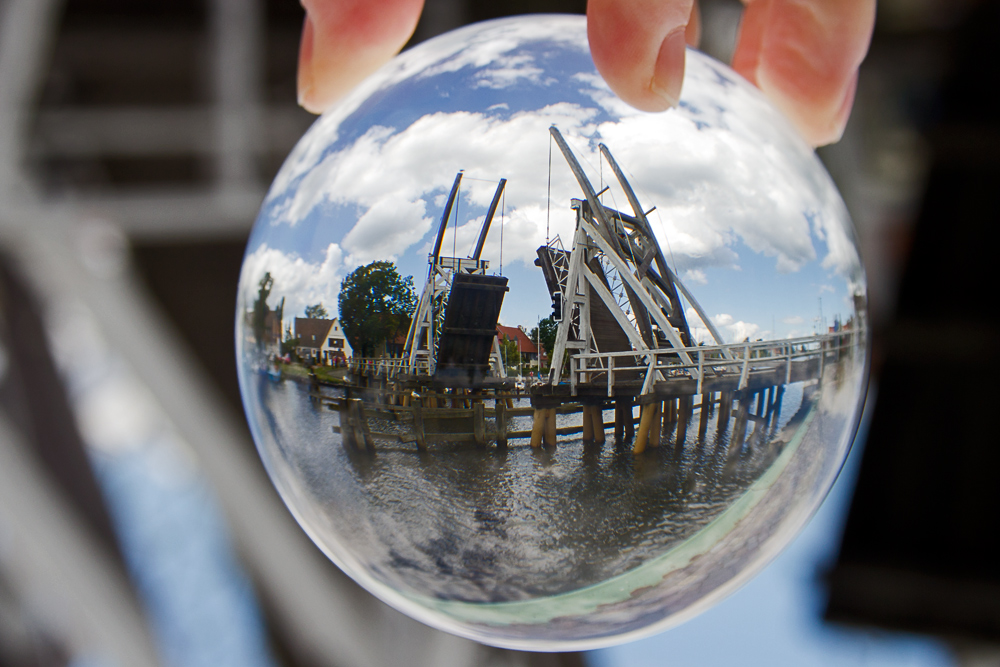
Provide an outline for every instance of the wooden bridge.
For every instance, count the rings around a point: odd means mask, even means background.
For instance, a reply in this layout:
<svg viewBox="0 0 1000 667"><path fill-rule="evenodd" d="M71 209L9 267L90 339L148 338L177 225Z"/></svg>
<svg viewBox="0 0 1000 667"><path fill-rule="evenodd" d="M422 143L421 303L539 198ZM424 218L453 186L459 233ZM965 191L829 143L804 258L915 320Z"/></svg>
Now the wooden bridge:
<svg viewBox="0 0 1000 667"><path fill-rule="evenodd" d="M323 397L317 386L315 397L341 413L340 431L346 444L371 449L376 441L415 442L421 449L431 442L464 440L482 445L525 439L534 447L555 446L559 435L580 434L584 442L604 443L606 430L613 427L617 444L630 442L637 454L672 432L676 444L682 444L697 409L699 438L704 438L713 412L719 432L732 428L730 446L742 447L749 422L775 424L787 384L822 380L829 367L852 355L863 342L861 309L843 331L800 338L726 344L709 316L669 266L643 207L606 145L599 148L629 202L630 214L605 206L592 185L563 136L554 126L549 130L585 195L569 202L577 217L571 248L565 249L558 237L539 248L537 264L559 314L550 372L528 388L532 407L514 407L514 380L506 377L495 333L507 279L488 275L481 251L506 180L501 180L483 225L474 255L467 258L442 257L441 243L461 181L461 172L456 176L429 261L428 277L401 358L351 360L352 383L340 397ZM690 308L708 331L712 345L695 345L686 314ZM531 428L512 429L510 420L531 414ZM615 421L605 424L602 412L614 408ZM556 422L559 415L580 414L580 418L564 419L561 429ZM633 412L639 406L638 430Z"/></svg>
<svg viewBox="0 0 1000 667"><path fill-rule="evenodd" d="M310 395L317 401L340 414L340 427L335 427L349 447L374 450L377 444L411 443L421 450L435 443L466 442L480 446L493 444L502 447L521 441L534 447L555 447L560 436L580 436L586 443L603 444L608 430L613 429L617 444L631 443L635 453L657 446L672 432L675 445L685 441L688 428L697 420L699 438L703 440L714 414L717 430L728 430L732 419L731 447L741 448L750 422L769 426L777 419L787 384L821 380L860 344L860 332L848 328L842 332L791 339L659 350L582 354L571 356L566 379L557 385L539 380L523 393L515 391L512 378L495 378L474 388L451 387L435 379L426 364L410 364L408 359L353 359L350 366L354 381L333 395L316 382ZM514 418L531 416L531 428L513 428ZM557 427L557 415L580 415L563 420L571 423ZM531 406L515 407L514 400L530 397ZM603 412L614 408L614 421L605 423ZM640 417L634 417L634 407L639 405Z"/></svg>

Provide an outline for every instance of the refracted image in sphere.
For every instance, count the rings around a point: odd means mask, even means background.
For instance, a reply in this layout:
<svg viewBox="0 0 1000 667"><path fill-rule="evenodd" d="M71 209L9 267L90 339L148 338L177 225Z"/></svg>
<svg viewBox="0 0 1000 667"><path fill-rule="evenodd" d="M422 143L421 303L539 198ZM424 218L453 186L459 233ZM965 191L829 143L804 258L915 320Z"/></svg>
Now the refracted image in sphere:
<svg viewBox="0 0 1000 667"><path fill-rule="evenodd" d="M516 648L569 649L610 644L676 624L741 585L793 538L829 490L853 438L866 385L865 283L845 206L814 153L758 91L726 66L690 50L680 107L659 114L641 113L615 98L592 66L583 17L532 17L476 24L425 43L397 57L312 127L285 163L267 196L250 240L241 277L237 325L240 382L253 435L273 481L302 526L331 559L375 595L428 624L488 643Z"/></svg>

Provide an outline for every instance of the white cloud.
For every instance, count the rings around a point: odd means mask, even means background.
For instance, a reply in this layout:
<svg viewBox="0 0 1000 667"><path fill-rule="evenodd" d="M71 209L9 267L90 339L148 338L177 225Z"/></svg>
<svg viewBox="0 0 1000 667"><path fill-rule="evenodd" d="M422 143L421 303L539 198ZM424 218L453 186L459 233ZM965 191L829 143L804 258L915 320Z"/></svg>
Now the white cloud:
<svg viewBox="0 0 1000 667"><path fill-rule="evenodd" d="M683 283L686 285L692 284L705 285L708 281L705 272L699 269L688 269L683 274Z"/></svg>
<svg viewBox="0 0 1000 667"><path fill-rule="evenodd" d="M315 125L293 153L269 194L271 221L293 225L321 206L342 215L343 236L337 238L337 265L322 270L339 276L360 263L426 251L428 233L436 228L447 193L458 169L467 169L454 229L449 229L446 246L455 245L459 255L467 254L478 236L484 210L500 177L508 177L504 211L498 211L483 255L495 266L500 254L500 228L502 215L504 264L532 261L547 232L570 244L575 222L568 201L583 194L555 146L549 174L547 127L557 124L597 189L612 182L603 202L630 213L630 206L607 165L600 166L597 142L606 142L627 175L643 207L657 206L649 219L668 260L689 284L706 284L706 267L740 268L738 243L773 259L775 270L788 274L820 259L822 266L857 287L862 280L843 205L813 152L796 138L781 115L763 102L758 90L736 78L721 89L711 81L726 74L695 52L689 53L683 106L661 114L646 114L624 105L595 73L578 73L570 81L598 104L596 109L565 103L499 117L492 115L507 105L495 105L488 110L429 113L406 127L373 126L339 152L322 153L337 137L337 124L375 91L405 80L475 67L478 85L496 88L527 81L542 86L567 84L547 81L535 58L518 46L533 40L557 40L575 49L587 49L581 18L566 18L560 31L543 22L501 22L462 30L401 55ZM732 321L721 327L736 341L760 332L756 324ZM551 175L551 209L545 188ZM335 294L339 280L329 288Z"/></svg>
<svg viewBox="0 0 1000 667"><path fill-rule="evenodd" d="M339 245L331 243L327 248L322 261L318 263L307 262L300 257L263 245L245 258L240 279L240 307L244 310L249 310L257 297L258 286L265 273L270 272L274 282L268 301L269 307L274 308L285 298L284 314L285 324L291 323L295 317L302 317L306 306L322 302L332 317L337 317L337 297L342 279L343 253Z"/></svg>
<svg viewBox="0 0 1000 667"><path fill-rule="evenodd" d="M805 321L803 317L796 315L783 318L781 322L788 325L799 325L804 323Z"/></svg>
<svg viewBox="0 0 1000 667"><path fill-rule="evenodd" d="M377 202L362 215L355 226L342 240L343 248L349 253L346 263L352 267L368 263L376 259L395 260L400 251L419 241L430 228L432 219L425 216L425 207L422 201L393 200L387 198Z"/></svg>
<svg viewBox="0 0 1000 667"><path fill-rule="evenodd" d="M727 340L727 342L741 342L747 339L753 341L757 335L761 330L757 324L749 323L742 321L735 321L732 315L724 313L710 317L713 322Z"/></svg>

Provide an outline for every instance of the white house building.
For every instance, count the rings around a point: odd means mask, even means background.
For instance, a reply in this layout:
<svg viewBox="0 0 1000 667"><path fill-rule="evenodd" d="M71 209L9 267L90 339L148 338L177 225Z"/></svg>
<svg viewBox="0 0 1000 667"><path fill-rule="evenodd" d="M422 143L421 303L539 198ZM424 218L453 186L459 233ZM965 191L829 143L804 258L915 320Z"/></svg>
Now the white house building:
<svg viewBox="0 0 1000 667"><path fill-rule="evenodd" d="M353 351L345 335L338 319L302 318L295 318L294 335L298 340L296 351L299 357L309 362L329 365L335 363L336 359L347 360L353 356Z"/></svg>

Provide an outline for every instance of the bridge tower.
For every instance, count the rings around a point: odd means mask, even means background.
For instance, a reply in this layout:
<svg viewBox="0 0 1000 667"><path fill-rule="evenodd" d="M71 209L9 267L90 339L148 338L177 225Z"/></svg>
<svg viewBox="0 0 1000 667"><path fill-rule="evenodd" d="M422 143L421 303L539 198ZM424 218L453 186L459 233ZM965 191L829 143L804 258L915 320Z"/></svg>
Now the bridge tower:
<svg viewBox="0 0 1000 667"><path fill-rule="evenodd" d="M603 205L599 198L607 189L597 193L558 128L551 126L550 132L582 189L585 199L571 199L571 207L576 211L576 227L570 250L564 250L556 242L540 247L536 264L542 268L551 293L561 302L562 319L558 326L548 383L559 384L567 355L578 353L633 351L640 353L667 348L678 348L678 354L686 364L692 363L689 354L682 349L694 346L681 297L697 312L717 344L723 344L722 337L701 306L669 267L647 218L652 209L644 211L624 174L606 146L599 144L602 157L609 165L629 202L631 214ZM659 373L648 373L641 394L649 392ZM653 355L646 355L649 363L653 363Z"/></svg>
<svg viewBox="0 0 1000 667"><path fill-rule="evenodd" d="M484 220L476 247L471 257L447 257L441 255L442 244L463 176L461 170L456 176L445 206L432 252L428 258L428 275L408 332L404 352L411 374L423 373L454 381L461 385L475 384L490 370L494 376L505 377L505 371L496 339L496 325L507 282L505 277L487 275L488 261L481 258L486 238L507 180L500 180Z"/></svg>

